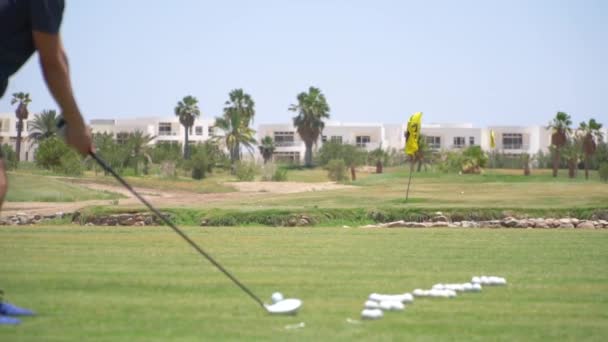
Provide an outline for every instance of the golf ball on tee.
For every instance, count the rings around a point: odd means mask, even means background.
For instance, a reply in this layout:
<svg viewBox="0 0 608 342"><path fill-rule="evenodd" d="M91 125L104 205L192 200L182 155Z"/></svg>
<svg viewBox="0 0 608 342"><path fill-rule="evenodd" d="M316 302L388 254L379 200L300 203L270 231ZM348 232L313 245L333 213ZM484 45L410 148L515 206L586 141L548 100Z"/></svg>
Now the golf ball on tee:
<svg viewBox="0 0 608 342"><path fill-rule="evenodd" d="M283 296L280 292L276 292L272 294L271 299L273 303L276 303L281 301L285 298Z"/></svg>

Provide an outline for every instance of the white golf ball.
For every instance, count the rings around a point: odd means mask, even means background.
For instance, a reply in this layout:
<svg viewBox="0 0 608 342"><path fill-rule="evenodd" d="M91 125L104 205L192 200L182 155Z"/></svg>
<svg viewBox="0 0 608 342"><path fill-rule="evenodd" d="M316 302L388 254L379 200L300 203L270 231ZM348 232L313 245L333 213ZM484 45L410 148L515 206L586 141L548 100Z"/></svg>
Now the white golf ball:
<svg viewBox="0 0 608 342"><path fill-rule="evenodd" d="M382 300L383 298L383 296L377 293L373 293L371 294L370 294L368 298L370 299L368 300L378 301L378 302Z"/></svg>
<svg viewBox="0 0 608 342"><path fill-rule="evenodd" d="M415 300L414 299L413 295L409 293L405 293L404 295L403 293L402 302L405 303L411 303Z"/></svg>
<svg viewBox="0 0 608 342"><path fill-rule="evenodd" d="M405 309L405 305L401 302L399 301L395 301L391 303L392 305L392 310L397 311L403 311Z"/></svg>
<svg viewBox="0 0 608 342"><path fill-rule="evenodd" d="M375 309L379 308L379 303L375 301L369 300L365 302L364 305L366 309Z"/></svg>
<svg viewBox="0 0 608 342"><path fill-rule="evenodd" d="M378 319L384 316L382 310L378 309L364 309L361 313L362 320L363 319Z"/></svg>
<svg viewBox="0 0 608 342"><path fill-rule="evenodd" d="M271 299L273 303L274 304L275 304L283 300L284 299L283 295L279 292L276 292L272 294Z"/></svg>
<svg viewBox="0 0 608 342"><path fill-rule="evenodd" d="M388 301L382 301L381 303L380 301L379 307L381 310L386 311L392 310L392 302Z"/></svg>

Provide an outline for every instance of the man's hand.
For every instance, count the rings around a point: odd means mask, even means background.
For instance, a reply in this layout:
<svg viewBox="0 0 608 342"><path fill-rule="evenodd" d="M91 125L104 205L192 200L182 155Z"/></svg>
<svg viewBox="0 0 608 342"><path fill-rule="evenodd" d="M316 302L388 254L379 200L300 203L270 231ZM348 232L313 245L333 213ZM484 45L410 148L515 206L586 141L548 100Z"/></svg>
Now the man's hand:
<svg viewBox="0 0 608 342"><path fill-rule="evenodd" d="M66 143L78 151L81 155L86 156L91 152L94 152L92 137L89 129L84 124L83 120L74 120L67 123L66 127L65 136Z"/></svg>

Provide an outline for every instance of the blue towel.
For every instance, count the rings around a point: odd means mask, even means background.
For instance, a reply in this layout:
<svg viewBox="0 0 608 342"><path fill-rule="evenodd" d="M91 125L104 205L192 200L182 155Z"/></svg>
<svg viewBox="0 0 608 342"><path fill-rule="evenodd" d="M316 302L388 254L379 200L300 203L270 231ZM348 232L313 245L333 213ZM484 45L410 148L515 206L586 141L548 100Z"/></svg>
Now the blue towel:
<svg viewBox="0 0 608 342"><path fill-rule="evenodd" d="M0 325L15 325L20 324L20 320L16 318L5 316L0 316Z"/></svg>
<svg viewBox="0 0 608 342"><path fill-rule="evenodd" d="M23 308L21 308L6 302L2 302L1 304L0 302L0 315L13 316L31 316L35 314L33 311Z"/></svg>

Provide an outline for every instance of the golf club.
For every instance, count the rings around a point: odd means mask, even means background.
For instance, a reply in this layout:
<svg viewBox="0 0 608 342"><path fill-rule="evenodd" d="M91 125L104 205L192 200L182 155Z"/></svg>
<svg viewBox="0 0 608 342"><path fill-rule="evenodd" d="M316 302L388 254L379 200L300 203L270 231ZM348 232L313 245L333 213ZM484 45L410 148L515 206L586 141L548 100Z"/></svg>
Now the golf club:
<svg viewBox="0 0 608 342"><path fill-rule="evenodd" d="M168 226L182 238L201 255L205 258L230 279L256 302L269 313L274 314L295 314L302 304L301 300L295 298L282 300L272 304L266 304L248 288L199 246L186 234L174 224L136 191L100 157L94 152L90 150L89 154L103 169L109 173L146 206L151 211L158 217ZM66 123L64 119L60 118L57 126L61 134L65 129Z"/></svg>

